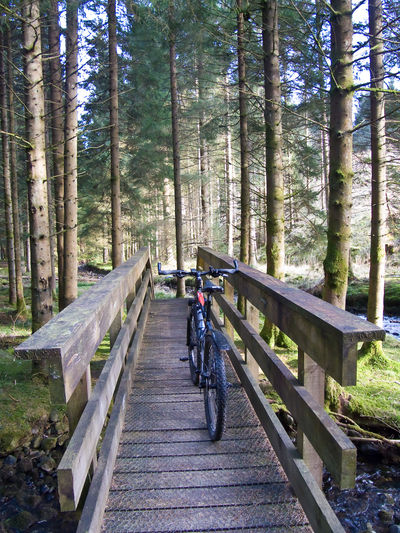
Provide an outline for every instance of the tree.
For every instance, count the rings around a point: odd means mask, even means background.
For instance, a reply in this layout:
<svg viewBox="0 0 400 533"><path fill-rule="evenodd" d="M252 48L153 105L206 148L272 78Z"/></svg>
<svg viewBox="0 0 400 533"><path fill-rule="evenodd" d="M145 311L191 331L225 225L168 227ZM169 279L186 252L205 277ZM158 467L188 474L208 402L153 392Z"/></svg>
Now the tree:
<svg viewBox="0 0 400 533"><path fill-rule="evenodd" d="M183 259L182 212L181 176L180 163L179 128L178 117L178 105L177 82L176 59L176 38L173 1L169 1L169 39L170 61L170 78L171 100L172 135L173 151L174 181L175 205L175 224L177 269L184 269ZM185 293L185 284L183 278L178 278L177 287L177 297L184 297Z"/></svg>
<svg viewBox="0 0 400 533"><path fill-rule="evenodd" d="M267 273L281 281L284 277L284 187L282 167L282 123L281 100L281 90L279 66L278 3L274 0L264 0L262 4L262 31L264 59L264 100L266 160L267 190ZM279 331L266 319L261 335L273 346Z"/></svg>
<svg viewBox="0 0 400 533"><path fill-rule="evenodd" d="M369 284L367 318L371 322L381 327L383 323L384 291L385 261L385 245L387 229L386 222L387 215L386 202L386 148L384 82L384 48L383 35L382 0L369 0L368 8L369 12L370 56L370 73L371 85L370 100L371 122L371 232L370 259ZM375 357L383 358L382 341L375 341L364 346L364 351L371 351Z"/></svg>
<svg viewBox="0 0 400 533"><path fill-rule="evenodd" d="M326 301L344 309L348 282L349 254L350 249L352 190L352 180L353 176L352 163L352 105L353 101L352 42L353 33L351 0L331 0L331 84L330 107L330 136L329 140L330 148L328 235L327 251L324 266L325 278L323 296Z"/></svg>
<svg viewBox="0 0 400 533"><path fill-rule="evenodd" d="M241 177L241 221L240 244L240 260L245 263L249 263L250 229L250 188L249 165L248 128L247 103L246 92L246 74L245 51L245 40L244 18L245 10L242 4L242 0L237 0L237 47L238 63L239 85L239 102L240 124L240 143Z"/></svg>
<svg viewBox="0 0 400 533"><path fill-rule="evenodd" d="M14 237L11 186L11 172L10 151L7 96L6 77L4 52L6 48L4 36L5 32L0 30L0 94L2 141L3 174L4 192L4 202L5 220L7 244L8 276L9 280L9 303L14 305L17 300L16 287Z"/></svg>
<svg viewBox="0 0 400 533"><path fill-rule="evenodd" d="M51 284L50 238L49 233L47 192L46 181L45 136L43 75L41 57L41 36L39 0L31 0L23 4L24 55L25 63L27 129L28 137L28 163L29 167L28 188L30 228L31 261L32 321L32 330L36 331L50 319L53 313Z"/></svg>
<svg viewBox="0 0 400 533"><path fill-rule="evenodd" d="M109 42L109 68L110 90L110 138L111 160L111 196L112 218L111 232L112 236L112 259L113 269L121 264L122 254L121 206L120 195L119 149L119 131L118 108L118 66L117 47L116 24L117 25L115 0L108 0L108 20Z"/></svg>
<svg viewBox="0 0 400 533"><path fill-rule="evenodd" d="M53 167L53 177L55 185L55 205L57 248L58 270L58 290L59 306L61 310L65 306L64 301L64 120L62 77L60 57L60 38L59 17L58 0L51 0L50 4L49 21L49 47L50 89L52 155Z"/></svg>
<svg viewBox="0 0 400 533"><path fill-rule="evenodd" d="M7 31L7 51L9 100L8 98L9 110L10 151L10 166L13 225L15 260L16 293L17 307L17 312L18 316L25 317L27 312L25 300L22 276L21 253L20 219L19 210L19 192L17 166L17 157L15 137L16 131L15 120L14 97L14 83L13 62L11 42L11 28L9 24Z"/></svg>
<svg viewBox="0 0 400 533"><path fill-rule="evenodd" d="M76 0L67 0L66 61L66 80L65 99L66 103L65 120L65 148L64 171L64 298L63 307L67 306L77 298L77 109L78 105L77 96L78 54L78 4Z"/></svg>

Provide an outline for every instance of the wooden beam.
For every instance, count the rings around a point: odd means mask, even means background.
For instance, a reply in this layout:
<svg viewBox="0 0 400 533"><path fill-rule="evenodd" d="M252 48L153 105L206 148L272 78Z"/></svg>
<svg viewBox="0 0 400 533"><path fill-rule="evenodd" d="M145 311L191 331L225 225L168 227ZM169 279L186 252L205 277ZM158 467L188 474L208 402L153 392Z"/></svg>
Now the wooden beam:
<svg viewBox="0 0 400 533"><path fill-rule="evenodd" d="M256 381L247 367L243 365L241 356L233 342L229 339L231 347L229 354L230 358L266 433L276 453L314 531L320 533L345 533L344 529L329 504L321 490L294 446L276 415L265 398ZM219 329L225 333L224 329L218 319L217 325Z"/></svg>
<svg viewBox="0 0 400 533"><path fill-rule="evenodd" d="M15 349L18 357L36 360L49 359L53 369L50 375L50 381L56 380L62 384L62 390L53 384L49 387L54 393L54 401L60 402L61 396L64 403L68 401L79 382L96 350L110 327L117 313L122 307L125 300L133 290L137 281L141 275L149 258L149 248L143 248L126 262L106 276Z"/></svg>
<svg viewBox="0 0 400 533"><path fill-rule="evenodd" d="M58 469L58 485L61 510L65 511L76 510L85 482L107 414L121 371L132 335L137 325L137 320L142 308L150 278L150 274L148 270L141 287L116 340L95 387L60 463Z"/></svg>
<svg viewBox="0 0 400 533"><path fill-rule="evenodd" d="M111 482L126 410L128 395L131 389L133 372L137 361L138 355L142 341L151 299L149 293L146 300L139 322L137 331L129 351L125 370L123 374L109 422L104 437L97 466L82 513L80 521L77 529L77 533L96 533L100 531L105 507Z"/></svg>
<svg viewBox="0 0 400 533"><path fill-rule="evenodd" d="M250 350L258 364L286 405L325 463L335 479L342 488L349 488L354 486L356 466L356 448L324 410L297 380L275 353L242 316L237 309L230 304L223 295L215 295L218 302L244 343ZM214 323L217 317L213 316Z"/></svg>
<svg viewBox="0 0 400 533"><path fill-rule="evenodd" d="M229 282L246 298L295 342L298 346L318 363L327 373L344 386L356 384L357 356L357 343L374 340L383 340L385 336L384 330L303 291L290 287L283 282L256 270L239 261L239 272L229 277ZM224 254L215 252L209 248L200 247L198 253L201 260L217 268L232 268L232 258Z"/></svg>

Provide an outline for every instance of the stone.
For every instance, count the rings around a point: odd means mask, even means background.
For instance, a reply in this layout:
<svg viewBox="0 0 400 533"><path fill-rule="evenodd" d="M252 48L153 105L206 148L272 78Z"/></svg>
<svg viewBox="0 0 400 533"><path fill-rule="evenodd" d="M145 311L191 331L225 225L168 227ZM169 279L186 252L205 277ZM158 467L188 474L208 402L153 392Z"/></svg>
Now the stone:
<svg viewBox="0 0 400 533"><path fill-rule="evenodd" d="M388 533L400 533L400 526L394 524L390 526L389 529Z"/></svg>
<svg viewBox="0 0 400 533"><path fill-rule="evenodd" d="M57 409L53 408L50 413L49 420L54 423L55 423L59 421L59 414Z"/></svg>
<svg viewBox="0 0 400 533"><path fill-rule="evenodd" d="M30 526L36 522L35 518L29 511L23 510L17 514L9 518L5 521L6 529L26 531Z"/></svg>
<svg viewBox="0 0 400 533"><path fill-rule="evenodd" d="M31 472L33 468L32 460L29 458L24 458L20 460L17 466L18 471L24 473Z"/></svg>
<svg viewBox="0 0 400 533"><path fill-rule="evenodd" d="M378 515L381 521L385 523L388 523L393 521L393 519L394 511L391 509L381 508L378 513Z"/></svg>
<svg viewBox="0 0 400 533"><path fill-rule="evenodd" d="M69 440L69 436L68 433L64 433L58 437L57 442L58 446L64 446L65 443Z"/></svg>
<svg viewBox="0 0 400 533"><path fill-rule="evenodd" d="M7 465L15 465L17 463L17 459L16 457L12 455L8 455L4 460L4 464Z"/></svg>
<svg viewBox="0 0 400 533"><path fill-rule="evenodd" d="M49 437L45 436L41 441L40 445L41 449L47 452L53 449L57 446L57 438L55 437Z"/></svg>
<svg viewBox="0 0 400 533"><path fill-rule="evenodd" d="M49 473L51 472L56 468L56 464L54 460L50 457L44 456L45 457L41 460L39 465L40 469L47 473Z"/></svg>
<svg viewBox="0 0 400 533"><path fill-rule="evenodd" d="M36 449L40 448L40 447L42 440L41 436L39 434L32 439L31 444L32 448Z"/></svg>

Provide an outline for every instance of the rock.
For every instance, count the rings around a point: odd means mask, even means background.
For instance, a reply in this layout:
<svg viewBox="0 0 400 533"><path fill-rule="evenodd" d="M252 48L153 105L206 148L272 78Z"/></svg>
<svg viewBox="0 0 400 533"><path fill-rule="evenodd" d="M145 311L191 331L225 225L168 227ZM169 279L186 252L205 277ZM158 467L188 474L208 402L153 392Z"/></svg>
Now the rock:
<svg viewBox="0 0 400 533"><path fill-rule="evenodd" d="M40 519L45 521L49 521L58 516L58 514L57 510L52 507L47 506L43 506L43 507L40 512Z"/></svg>
<svg viewBox="0 0 400 533"><path fill-rule="evenodd" d="M383 508L379 510L378 515L381 521L385 523L389 523L393 521L393 517L394 513L392 509L387 509Z"/></svg>
<svg viewBox="0 0 400 533"><path fill-rule="evenodd" d="M55 437L49 437L45 436L41 441L40 445L41 449L47 452L53 449L57 446L57 438Z"/></svg>
<svg viewBox="0 0 400 533"><path fill-rule="evenodd" d="M15 465L17 463L17 459L16 457L12 455L8 455L4 460L4 465Z"/></svg>
<svg viewBox="0 0 400 533"><path fill-rule="evenodd" d="M42 440L41 436L39 435L38 435L34 437L31 442L31 446L35 449L41 448L40 447Z"/></svg>
<svg viewBox="0 0 400 533"><path fill-rule="evenodd" d="M400 533L400 526L394 524L390 526L389 529L388 533Z"/></svg>
<svg viewBox="0 0 400 533"><path fill-rule="evenodd" d="M392 494L386 493L385 496L386 503L390 505L394 505L395 503L394 499Z"/></svg>
<svg viewBox="0 0 400 533"><path fill-rule="evenodd" d="M60 435L57 440L57 444L60 446L62 446L68 441L69 437L68 433L63 433L65 434Z"/></svg>
<svg viewBox="0 0 400 533"><path fill-rule="evenodd" d="M17 466L18 471L24 473L31 472L33 468L33 464L31 459L29 458L24 458L20 460Z"/></svg>
<svg viewBox="0 0 400 533"><path fill-rule="evenodd" d="M7 519L5 522L6 529L26 531L31 525L35 523L36 519L31 513L25 510L22 510L17 514Z"/></svg>
<svg viewBox="0 0 400 533"><path fill-rule="evenodd" d="M12 479L15 475L15 468L12 466L5 466L2 470L1 469L0 476L3 482L7 481L11 481Z"/></svg>
<svg viewBox="0 0 400 533"><path fill-rule="evenodd" d="M50 457L44 456L40 462L39 464L39 468L45 472L48 473L52 472L56 467L56 462Z"/></svg>
<svg viewBox="0 0 400 533"><path fill-rule="evenodd" d="M59 414L57 409L53 408L50 413L49 420L54 423L55 423L59 421Z"/></svg>

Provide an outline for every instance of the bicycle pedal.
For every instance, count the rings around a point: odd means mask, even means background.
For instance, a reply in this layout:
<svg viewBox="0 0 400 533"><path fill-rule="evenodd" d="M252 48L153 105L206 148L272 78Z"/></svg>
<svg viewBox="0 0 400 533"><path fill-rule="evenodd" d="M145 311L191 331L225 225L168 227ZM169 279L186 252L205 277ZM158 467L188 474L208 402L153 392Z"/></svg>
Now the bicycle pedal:
<svg viewBox="0 0 400 533"><path fill-rule="evenodd" d="M185 362L183 361L187 361L189 360L188 356L182 356L181 358L180 356L180 361Z"/></svg>

